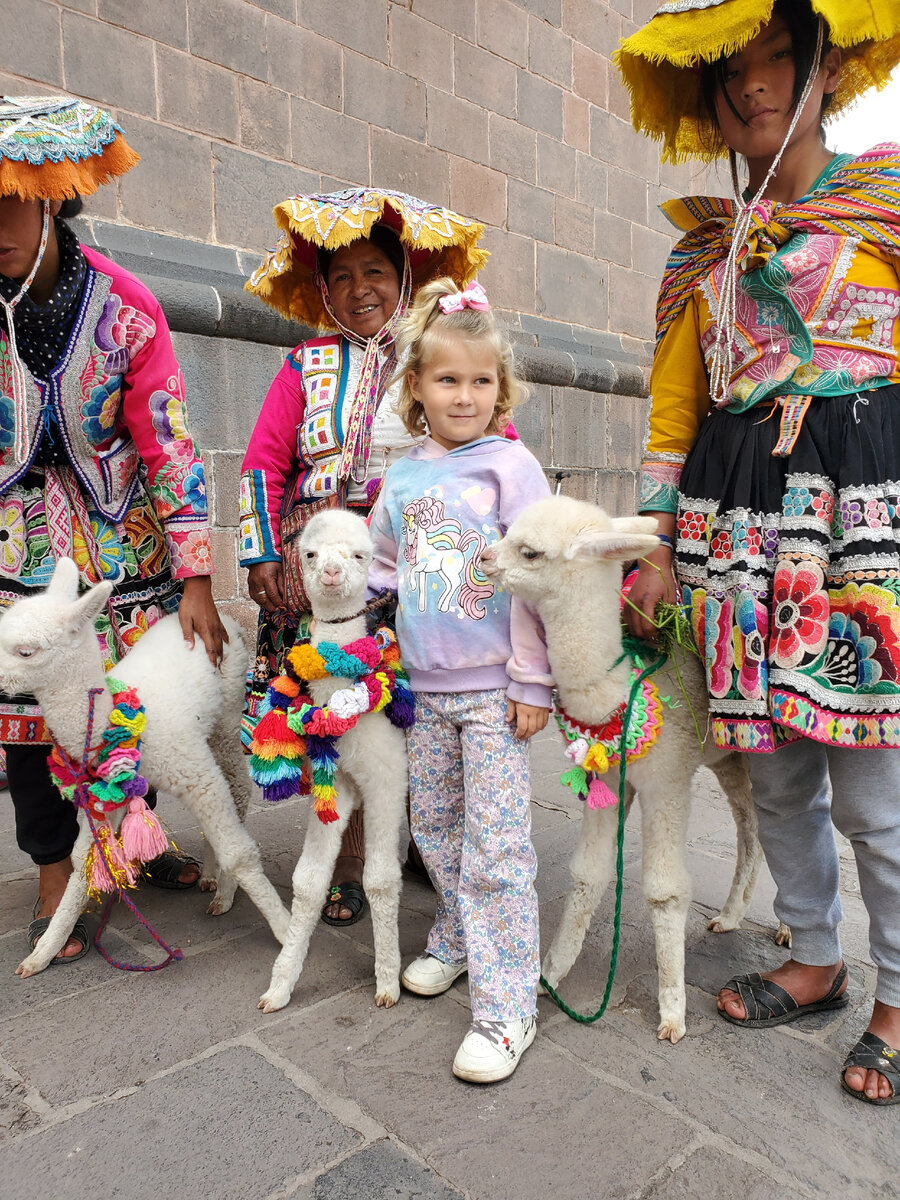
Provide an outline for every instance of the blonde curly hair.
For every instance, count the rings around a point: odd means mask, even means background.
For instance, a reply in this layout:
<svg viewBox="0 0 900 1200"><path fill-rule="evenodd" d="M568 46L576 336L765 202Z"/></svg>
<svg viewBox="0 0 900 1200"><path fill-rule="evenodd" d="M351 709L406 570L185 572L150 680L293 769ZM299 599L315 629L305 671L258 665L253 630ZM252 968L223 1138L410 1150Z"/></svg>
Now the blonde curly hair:
<svg viewBox="0 0 900 1200"><path fill-rule="evenodd" d="M487 342L497 359L498 397L486 434L496 434L506 426L511 411L528 398L527 386L516 376L512 348L504 331L499 327L492 311L467 308L445 314L438 305L441 297L459 294L460 290L450 277L441 277L428 282L419 288L410 311L398 326L396 338L398 360L402 365L395 377L403 380L396 408L408 432L413 436L420 436L428 432L423 404L413 396L409 381L410 375L421 376L426 364L449 335L456 335L470 342Z"/></svg>

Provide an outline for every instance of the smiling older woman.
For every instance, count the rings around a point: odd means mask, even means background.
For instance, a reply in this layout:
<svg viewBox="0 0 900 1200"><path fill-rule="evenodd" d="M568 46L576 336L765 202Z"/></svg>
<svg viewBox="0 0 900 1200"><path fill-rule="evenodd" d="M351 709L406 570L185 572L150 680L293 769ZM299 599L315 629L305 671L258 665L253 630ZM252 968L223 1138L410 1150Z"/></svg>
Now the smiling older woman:
<svg viewBox="0 0 900 1200"><path fill-rule="evenodd" d="M241 564L247 568L249 593L261 608L255 668L249 688L243 738L249 742L269 680L281 671L282 658L308 626L308 615L287 610L280 534L282 517L298 506L331 500L367 514L385 469L415 444L393 407L394 389L388 385L396 372L394 331L417 285L436 275L450 275L463 287L488 257L475 246L483 227L452 212L395 192L363 189L330 194L292 197L276 207L274 217L284 232L247 287L286 316L330 332L299 344L290 354L266 396L244 460L241 493ZM348 926L365 912L362 872L364 857L362 814L357 809L348 825L323 913L325 922Z"/></svg>

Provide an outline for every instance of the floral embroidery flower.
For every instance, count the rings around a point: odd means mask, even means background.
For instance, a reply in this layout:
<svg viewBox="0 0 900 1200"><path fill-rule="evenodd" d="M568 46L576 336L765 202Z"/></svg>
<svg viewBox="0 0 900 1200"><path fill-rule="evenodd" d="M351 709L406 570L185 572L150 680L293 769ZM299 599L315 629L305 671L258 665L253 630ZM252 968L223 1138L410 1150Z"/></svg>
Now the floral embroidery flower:
<svg viewBox="0 0 900 1200"><path fill-rule="evenodd" d="M109 377L91 389L88 399L82 404L82 428L89 441L96 446L107 438L113 429L121 398L121 376L116 374Z"/></svg>
<svg viewBox="0 0 900 1200"><path fill-rule="evenodd" d="M210 539L207 531L193 530L186 534L178 536L172 542L174 570L186 569L195 575L211 574L213 569Z"/></svg>
<svg viewBox="0 0 900 1200"><path fill-rule="evenodd" d="M885 681L897 682L900 659L900 609L897 596L892 588L869 584L848 583L841 589L831 592L829 596L832 615L829 633L829 646L826 667L836 683L858 687ZM848 665L851 651L856 659L856 683L852 683Z"/></svg>
<svg viewBox="0 0 900 1200"><path fill-rule="evenodd" d="M96 545L97 563L104 579L115 582L123 578L126 559L125 551L120 541L115 527L101 519L95 518L90 522Z"/></svg>
<svg viewBox="0 0 900 1200"><path fill-rule="evenodd" d="M157 438L161 445L175 441L189 441L186 427L184 406L182 400L161 389L152 393L149 403L153 425Z"/></svg>
<svg viewBox="0 0 900 1200"><path fill-rule="evenodd" d="M130 648L154 624L164 616L158 605L151 605L145 610L139 607L133 610L131 622L121 630L122 641Z"/></svg>
<svg viewBox="0 0 900 1200"><path fill-rule="evenodd" d="M17 576L22 566L26 551L26 535L23 501L15 496L8 496L0 502L0 571L8 575Z"/></svg>
<svg viewBox="0 0 900 1200"><path fill-rule="evenodd" d="M785 516L802 516L806 509L811 504L812 498L808 489L791 486L786 491L783 501L783 511Z"/></svg>
<svg viewBox="0 0 900 1200"><path fill-rule="evenodd" d="M692 616L697 644L703 655L708 675L710 694L717 697L726 695L731 685L734 656L731 626L732 603L729 599L719 599L699 589L692 594ZM697 607L702 607L702 619L698 616Z"/></svg>
<svg viewBox="0 0 900 1200"><path fill-rule="evenodd" d="M184 478L182 485L185 503L189 505L196 512L205 514L207 510L205 478L202 465L194 464L190 471Z"/></svg>
<svg viewBox="0 0 900 1200"><path fill-rule="evenodd" d="M766 694L767 682L766 641L768 634L768 612L765 606L759 603L748 590L742 590L737 593L735 614L739 662L737 684L739 693L749 699L760 699Z"/></svg>
<svg viewBox="0 0 900 1200"><path fill-rule="evenodd" d="M793 565L786 563L778 567L774 576L772 605L773 623L771 657L779 667L794 668L806 657L816 657L824 648L827 640L828 600L824 592L824 578L821 568L813 564Z"/></svg>

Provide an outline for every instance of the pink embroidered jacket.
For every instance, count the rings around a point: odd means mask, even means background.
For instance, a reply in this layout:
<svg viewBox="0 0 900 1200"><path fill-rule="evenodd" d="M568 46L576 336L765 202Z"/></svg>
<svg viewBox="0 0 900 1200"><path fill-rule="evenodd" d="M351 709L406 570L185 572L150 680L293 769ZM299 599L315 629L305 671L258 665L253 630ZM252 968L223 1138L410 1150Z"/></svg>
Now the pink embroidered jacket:
<svg viewBox="0 0 900 1200"><path fill-rule="evenodd" d="M106 519L122 520L138 486L141 464L146 468L145 485L164 530L176 578L213 573L204 470L200 454L188 430L182 376L164 314L152 293L134 276L88 246L82 247L88 266L85 289L65 354L45 384L28 375L25 418L29 449L22 463L13 461L14 418L10 364L5 332L0 328L0 495L30 470L43 429L45 409L52 411L70 463L91 503Z"/></svg>

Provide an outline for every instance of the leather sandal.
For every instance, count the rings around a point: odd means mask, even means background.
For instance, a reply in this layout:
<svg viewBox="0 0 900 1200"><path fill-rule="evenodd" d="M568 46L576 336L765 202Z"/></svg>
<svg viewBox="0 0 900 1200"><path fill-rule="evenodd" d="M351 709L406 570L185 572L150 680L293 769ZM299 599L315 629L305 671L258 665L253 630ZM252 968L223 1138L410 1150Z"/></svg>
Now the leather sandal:
<svg viewBox="0 0 900 1200"><path fill-rule="evenodd" d="M76 954L68 956L54 956L49 965L67 965L75 962L84 957L90 948L90 940L87 928L83 920L79 917L67 938L63 948L71 939L81 943L81 948ZM27 934L29 946L29 951L33 951L39 939L46 932L52 918L48 916L33 919L29 925Z"/></svg>
<svg viewBox="0 0 900 1200"><path fill-rule="evenodd" d="M757 972L733 977L720 989L736 991L744 1006L746 1016L742 1019L733 1016L721 1009L716 1009L721 1018L735 1025L752 1028L771 1027L791 1022L807 1014L844 1007L849 1002L846 993L838 995L848 976L847 966L843 963L829 991L818 1001L801 1005L783 988L774 981L765 979Z"/></svg>
<svg viewBox="0 0 900 1200"><path fill-rule="evenodd" d="M186 866L195 866L200 870L202 865L196 858L179 852L165 851L154 859L142 865L140 872L141 878L154 887L172 890L187 890L197 886L200 877L199 872L197 879L190 883L182 882L179 877Z"/></svg>
<svg viewBox="0 0 900 1200"><path fill-rule="evenodd" d="M322 921L329 925L339 927L346 927L356 923L365 915L368 907L368 902L362 885L355 881L350 881L337 885L333 885L329 890L328 897L322 910L321 917ZM345 919L331 916L326 912L327 908L337 903L350 910L351 916Z"/></svg>
<svg viewBox="0 0 900 1200"><path fill-rule="evenodd" d="M900 1051L891 1047L873 1033L867 1031L861 1037L848 1055L843 1064L841 1076L841 1088L854 1098L873 1105L886 1106L900 1103ZM892 1089L892 1094L888 1097L870 1098L864 1091L851 1088L847 1083L845 1077L846 1071L852 1068L860 1068L864 1070L875 1070L886 1078Z"/></svg>

